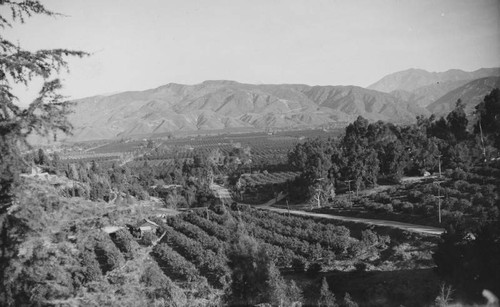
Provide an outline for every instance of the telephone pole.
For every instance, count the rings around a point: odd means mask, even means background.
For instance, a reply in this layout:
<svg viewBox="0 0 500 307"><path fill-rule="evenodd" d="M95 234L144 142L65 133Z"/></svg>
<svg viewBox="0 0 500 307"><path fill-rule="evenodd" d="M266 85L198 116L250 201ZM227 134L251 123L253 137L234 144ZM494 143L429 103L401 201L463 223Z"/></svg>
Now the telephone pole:
<svg viewBox="0 0 500 307"><path fill-rule="evenodd" d="M434 183L436 183L438 187L438 197L437 195L438 201L438 220L441 225L442 218L441 217L441 198L445 197L440 193L441 189L441 188L440 184L445 181L438 181Z"/></svg>
<svg viewBox="0 0 500 307"><path fill-rule="evenodd" d="M352 204L351 197L351 187L350 183L354 180L347 180L345 181L348 185L349 193L349 203Z"/></svg>
<svg viewBox="0 0 500 307"><path fill-rule="evenodd" d="M439 173L439 177L441 180L441 159L442 155L440 154L436 157L438 157Z"/></svg>

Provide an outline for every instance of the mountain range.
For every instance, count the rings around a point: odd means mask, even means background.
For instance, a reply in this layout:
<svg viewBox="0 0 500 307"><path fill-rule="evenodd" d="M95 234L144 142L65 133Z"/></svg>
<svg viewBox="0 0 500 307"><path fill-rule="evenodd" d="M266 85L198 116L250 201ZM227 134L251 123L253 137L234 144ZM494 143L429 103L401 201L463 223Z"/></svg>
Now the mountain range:
<svg viewBox="0 0 500 307"><path fill-rule="evenodd" d="M334 124L348 124L360 115L372 121L381 120L399 123L413 122L417 115L439 114L450 111L458 98L477 104L493 87L498 87L500 68L491 68L468 72L453 70L442 73L430 73L423 70L412 69L389 75L367 88L356 86L311 86L299 84L255 85L223 80L209 81L194 85L185 85L172 83L153 89L142 91L135 91L85 98L74 101L74 112L69 118L75 128L71 141L117 138L165 133L179 131L203 131L219 129L252 128L260 129L273 128L293 128L326 126Z"/></svg>

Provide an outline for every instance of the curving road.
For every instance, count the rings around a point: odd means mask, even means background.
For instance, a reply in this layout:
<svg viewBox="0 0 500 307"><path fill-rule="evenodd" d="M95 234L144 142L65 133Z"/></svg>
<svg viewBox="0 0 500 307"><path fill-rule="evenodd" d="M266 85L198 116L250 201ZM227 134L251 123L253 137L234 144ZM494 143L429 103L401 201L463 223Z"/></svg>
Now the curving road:
<svg viewBox="0 0 500 307"><path fill-rule="evenodd" d="M362 218L342 216L302 211L300 210L289 210L280 208L276 208L271 206L270 202L259 206L254 206L257 208L268 210L280 213L290 214L297 215L339 220L360 223L378 226L392 227L402 229L408 231L415 232L428 235L441 235L444 231L444 229L430 226L426 226L413 224L394 221L373 219Z"/></svg>
<svg viewBox="0 0 500 307"><path fill-rule="evenodd" d="M442 234L445 230L441 228L407 223L387 220L373 219L353 217L342 216L327 214L303 211L301 210L288 210L288 209L272 207L272 205L284 198L287 194L280 194L276 198L260 205L251 205L253 207L281 213L321 218L338 220L365 224L378 226L391 227L422 234L438 236ZM216 185L215 190L224 190L224 188ZM229 191L227 193L230 199ZM215 195L221 195L220 193Z"/></svg>

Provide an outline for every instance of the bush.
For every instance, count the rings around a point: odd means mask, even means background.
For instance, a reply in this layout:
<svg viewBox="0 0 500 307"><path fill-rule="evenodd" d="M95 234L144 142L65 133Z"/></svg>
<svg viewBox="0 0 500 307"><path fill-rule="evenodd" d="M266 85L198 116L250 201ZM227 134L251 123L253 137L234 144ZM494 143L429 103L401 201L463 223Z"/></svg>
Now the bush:
<svg viewBox="0 0 500 307"><path fill-rule="evenodd" d="M158 238L153 232L145 232L142 237L140 241L141 244L145 246L149 246L153 244Z"/></svg>
<svg viewBox="0 0 500 307"><path fill-rule="evenodd" d="M383 211L388 213L393 212L393 207L389 202L388 204L384 204L382 207L382 209Z"/></svg>
<svg viewBox="0 0 500 307"><path fill-rule="evenodd" d="M398 199L393 199L391 202L393 209L395 209L397 211L401 211L403 203Z"/></svg>
<svg viewBox="0 0 500 307"><path fill-rule="evenodd" d="M375 203L371 203L366 206L367 209L372 210L379 213L384 213L393 212L393 208L391 204L385 204L377 203L373 202Z"/></svg>
<svg viewBox="0 0 500 307"><path fill-rule="evenodd" d="M459 199L454 205L453 210L458 211L464 212L468 212L470 209L472 205L472 204L469 200L465 199L461 198L463 199Z"/></svg>
<svg viewBox="0 0 500 307"><path fill-rule="evenodd" d="M386 204L391 202L391 198L390 195L385 192L381 192L381 193L376 194L374 198L375 201L381 203Z"/></svg>
<svg viewBox="0 0 500 307"><path fill-rule="evenodd" d="M414 210L414 205L412 203L408 202L403 202L401 206L401 210L405 213L412 214Z"/></svg>
<svg viewBox="0 0 500 307"><path fill-rule="evenodd" d="M352 208L352 202L351 202L347 199L339 199L337 198L332 201L332 207L346 208Z"/></svg>
<svg viewBox="0 0 500 307"><path fill-rule="evenodd" d="M411 202L416 203L416 202L420 202L423 195L422 192L414 190L408 194L408 198Z"/></svg>
<svg viewBox="0 0 500 307"><path fill-rule="evenodd" d="M360 198L357 202L357 204L366 208L367 207L371 204L371 200L367 198Z"/></svg>
<svg viewBox="0 0 500 307"><path fill-rule="evenodd" d="M363 262L359 262L354 265L356 270L356 272L365 272L367 268L367 264Z"/></svg>
<svg viewBox="0 0 500 307"><path fill-rule="evenodd" d="M323 268L322 267L321 263L316 262L310 265L309 266L307 270L307 274L311 276L315 276L320 272L321 272Z"/></svg>
<svg viewBox="0 0 500 307"><path fill-rule="evenodd" d="M467 173L464 170L457 168L451 172L450 176L452 179L459 180L466 180L468 177Z"/></svg>
<svg viewBox="0 0 500 307"><path fill-rule="evenodd" d="M308 263L306 259L302 257L295 257L292 261L292 269L297 272L303 272L307 269Z"/></svg>
<svg viewBox="0 0 500 307"><path fill-rule="evenodd" d="M134 258L138 248L137 242L134 239L130 232L124 229L119 229L112 238L113 241L120 251L122 252L126 259L130 259Z"/></svg>

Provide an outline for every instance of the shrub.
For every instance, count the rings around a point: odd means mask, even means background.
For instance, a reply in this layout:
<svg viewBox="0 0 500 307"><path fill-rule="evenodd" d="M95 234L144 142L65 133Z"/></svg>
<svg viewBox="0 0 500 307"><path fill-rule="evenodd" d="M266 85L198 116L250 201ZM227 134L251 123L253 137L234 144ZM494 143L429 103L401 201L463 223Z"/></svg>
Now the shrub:
<svg viewBox="0 0 500 307"><path fill-rule="evenodd" d="M472 205L470 201L466 199L462 198L463 199L459 199L454 205L453 210L458 211L465 212L469 211Z"/></svg>
<svg viewBox="0 0 500 307"><path fill-rule="evenodd" d="M332 200L332 205L333 207L346 208L351 208L352 206L352 202L351 202L347 199L337 199L339 198Z"/></svg>
<svg viewBox="0 0 500 307"><path fill-rule="evenodd" d="M457 168L451 172L450 176L452 179L459 180L466 180L468 177L467 173L463 170L459 168Z"/></svg>
<svg viewBox="0 0 500 307"><path fill-rule="evenodd" d="M412 203L408 202L403 202L401 206L401 210L405 213L407 213L412 214L414 210L414 205Z"/></svg>
<svg viewBox="0 0 500 307"><path fill-rule="evenodd" d="M384 204L382 207L382 210L389 213L392 212L393 212L393 207L389 202L388 204Z"/></svg>
<svg viewBox="0 0 500 307"><path fill-rule="evenodd" d="M314 263L310 265L309 266L307 270L307 274L311 276L315 276L320 272L321 272L323 268L322 267L321 263L317 262Z"/></svg>
<svg viewBox="0 0 500 307"><path fill-rule="evenodd" d="M145 232L142 237L140 241L141 244L145 246L149 246L151 245L158 239L156 235L152 232Z"/></svg>
<svg viewBox="0 0 500 307"><path fill-rule="evenodd" d="M81 263L83 270L83 274L85 279L84 282L86 283L100 280L102 277L102 273L94 252L90 250L87 249L82 252L81 257Z"/></svg>
<svg viewBox="0 0 500 307"><path fill-rule="evenodd" d="M292 269L297 272L303 272L307 269L308 263L306 259L302 257L295 257L292 261Z"/></svg>
<svg viewBox="0 0 500 307"><path fill-rule="evenodd" d="M134 258L138 248L137 242L134 239L130 232L124 229L121 229L117 231L112 239L115 244L121 252L122 252L126 259L130 259Z"/></svg>
<svg viewBox="0 0 500 307"><path fill-rule="evenodd" d="M358 262L354 265L357 272L365 272L367 268L367 264L363 262Z"/></svg>
<svg viewBox="0 0 500 307"><path fill-rule="evenodd" d="M360 198L357 202L358 205L365 207L369 206L371 204L371 200L367 198Z"/></svg>
<svg viewBox="0 0 500 307"><path fill-rule="evenodd" d="M385 192L382 192L375 195L374 200L380 203L386 204L391 202L391 198L390 195Z"/></svg>
<svg viewBox="0 0 500 307"><path fill-rule="evenodd" d="M397 211L401 211L402 207L403 204L401 200L397 199L393 199L391 202L393 209L395 209Z"/></svg>
<svg viewBox="0 0 500 307"><path fill-rule="evenodd" d="M420 201L423 195L422 192L414 190L408 194L408 198L411 202L415 203Z"/></svg>

